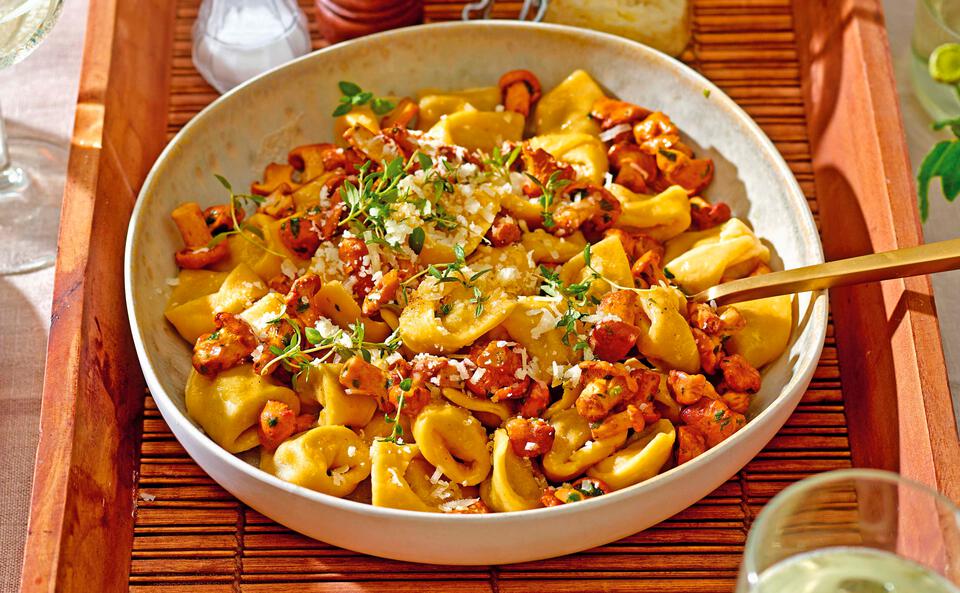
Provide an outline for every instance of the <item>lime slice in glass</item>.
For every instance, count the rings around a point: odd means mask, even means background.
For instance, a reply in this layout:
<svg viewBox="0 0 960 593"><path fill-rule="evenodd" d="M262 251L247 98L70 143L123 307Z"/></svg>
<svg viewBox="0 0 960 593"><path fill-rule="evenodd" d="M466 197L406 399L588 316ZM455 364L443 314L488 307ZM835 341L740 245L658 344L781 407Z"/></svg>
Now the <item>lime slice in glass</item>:
<svg viewBox="0 0 960 593"><path fill-rule="evenodd" d="M930 54L928 66L930 74L934 80L941 83L952 84L960 83L960 43L948 43L939 46Z"/></svg>

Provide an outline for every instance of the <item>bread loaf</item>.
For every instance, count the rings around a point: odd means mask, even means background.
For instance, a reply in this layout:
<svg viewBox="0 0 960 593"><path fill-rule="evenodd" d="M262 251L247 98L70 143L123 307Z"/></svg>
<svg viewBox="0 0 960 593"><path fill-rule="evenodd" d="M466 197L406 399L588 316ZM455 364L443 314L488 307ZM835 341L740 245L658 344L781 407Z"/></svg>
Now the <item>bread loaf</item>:
<svg viewBox="0 0 960 593"><path fill-rule="evenodd" d="M679 55L689 42L689 9L688 0L550 0L544 21L600 30L636 40L673 56Z"/></svg>

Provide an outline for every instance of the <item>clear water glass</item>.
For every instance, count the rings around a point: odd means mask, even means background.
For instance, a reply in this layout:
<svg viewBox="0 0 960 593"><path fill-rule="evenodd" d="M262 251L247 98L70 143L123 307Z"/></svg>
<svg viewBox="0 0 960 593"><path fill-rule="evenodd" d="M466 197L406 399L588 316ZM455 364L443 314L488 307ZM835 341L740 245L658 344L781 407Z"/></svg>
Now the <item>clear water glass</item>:
<svg viewBox="0 0 960 593"><path fill-rule="evenodd" d="M193 31L193 62L205 80L219 92L223 93L257 75L307 53L312 49L306 17L295 0L203 0Z"/></svg>
<svg viewBox="0 0 960 593"><path fill-rule="evenodd" d="M67 153L62 147L40 138L28 137L7 137L2 117L0 112L0 209L5 213L0 219L0 235L3 247L0 251L0 274L12 274L41 268L53 263L56 253L60 206L67 160ZM61 11L63 0L0 0L0 69L10 66L26 57L34 50L53 27Z"/></svg>
<svg viewBox="0 0 960 593"><path fill-rule="evenodd" d="M893 473L866 469L827 472L798 482L775 496L759 515L748 536L737 591L744 593L960 593L960 509L947 498L924 486Z"/></svg>
<svg viewBox="0 0 960 593"><path fill-rule="evenodd" d="M936 48L947 43L960 43L960 0L916 0L915 22L911 43L912 58L911 63L911 76L916 96L930 116L936 121L952 118L960 116L960 92L955 86L939 83L931 77L928 67L929 57Z"/></svg>

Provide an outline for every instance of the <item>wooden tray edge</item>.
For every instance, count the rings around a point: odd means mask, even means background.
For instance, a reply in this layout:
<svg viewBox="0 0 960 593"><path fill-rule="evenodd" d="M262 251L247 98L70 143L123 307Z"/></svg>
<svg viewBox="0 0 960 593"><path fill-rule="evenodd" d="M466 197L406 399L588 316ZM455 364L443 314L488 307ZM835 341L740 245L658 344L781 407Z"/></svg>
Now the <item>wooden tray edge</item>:
<svg viewBox="0 0 960 593"><path fill-rule="evenodd" d="M167 95L175 3L158 0L140 1L92 0L89 9L78 100L63 202L51 322L42 399L39 440L21 582L21 592L124 591L127 585L132 535L134 485L144 387L127 323L122 274L123 248L127 225L139 186L166 141ZM134 13L151 27L117 27ZM154 51L129 51L129 46L152 47Z"/></svg>
<svg viewBox="0 0 960 593"><path fill-rule="evenodd" d="M923 241L881 0L842 0L839 21L827 7L833 0L793 0L800 58L806 72L803 79L815 180L826 256L830 259L917 245ZM922 277L831 290L831 303L836 324L836 335L854 464L896 471L940 490L955 500L960 500L960 445L930 278ZM879 163L879 170L865 170L863 162ZM897 422L888 420L896 412Z"/></svg>

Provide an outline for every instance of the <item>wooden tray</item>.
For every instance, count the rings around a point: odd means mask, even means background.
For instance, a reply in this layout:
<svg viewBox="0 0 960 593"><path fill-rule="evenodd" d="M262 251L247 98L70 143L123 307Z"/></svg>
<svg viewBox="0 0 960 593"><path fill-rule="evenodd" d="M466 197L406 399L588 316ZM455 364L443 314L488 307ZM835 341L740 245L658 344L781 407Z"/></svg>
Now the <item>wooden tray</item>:
<svg viewBox="0 0 960 593"><path fill-rule="evenodd" d="M739 474L701 502L660 525L616 543L576 555L522 565L465 568L414 565L363 556L306 539L275 524L233 499L195 466L173 438L144 389L129 333L123 299L122 249L129 215L145 174L169 137L216 96L194 70L190 58L190 30L199 0L92 0L62 223L31 518L23 571L23 592L137 592L422 591L731 591L748 526L764 503L790 482L821 471L855 465L899 470L960 500L960 453L930 283L926 277L831 291L833 323L815 378L798 409L771 444ZM828 259L918 244L922 239L879 0L693 0L694 41L683 58L726 90L759 122L787 159L817 215ZM462 2L427 0L427 20L458 18ZM515 16L518 3L498 3L500 16Z"/></svg>

